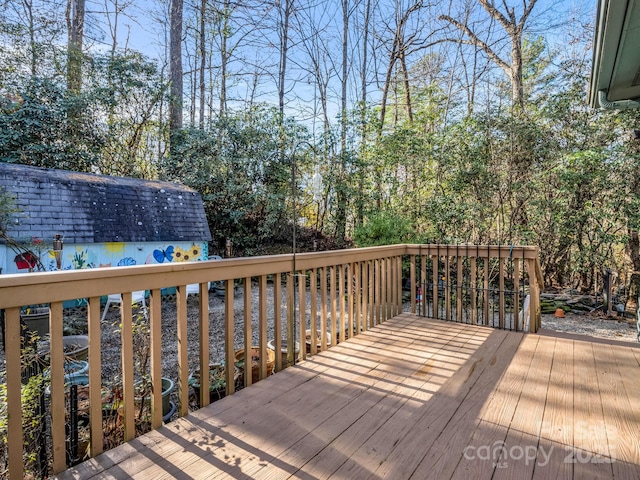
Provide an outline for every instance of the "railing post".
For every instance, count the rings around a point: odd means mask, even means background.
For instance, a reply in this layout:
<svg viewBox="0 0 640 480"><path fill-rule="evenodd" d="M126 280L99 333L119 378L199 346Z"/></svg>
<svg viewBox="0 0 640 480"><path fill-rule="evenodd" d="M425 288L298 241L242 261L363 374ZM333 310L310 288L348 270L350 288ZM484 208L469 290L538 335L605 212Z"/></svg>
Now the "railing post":
<svg viewBox="0 0 640 480"><path fill-rule="evenodd" d="M527 259L527 267L529 279L530 293L530 310L529 331L533 333L537 332L541 317L540 310L540 295L537 276L535 266L535 259Z"/></svg>

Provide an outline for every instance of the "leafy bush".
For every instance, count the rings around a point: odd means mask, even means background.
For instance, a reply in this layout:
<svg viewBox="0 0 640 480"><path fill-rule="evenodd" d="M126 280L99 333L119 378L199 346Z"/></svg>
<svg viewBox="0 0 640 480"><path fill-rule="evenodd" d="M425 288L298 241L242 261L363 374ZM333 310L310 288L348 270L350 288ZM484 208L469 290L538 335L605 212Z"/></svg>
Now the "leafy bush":
<svg viewBox="0 0 640 480"><path fill-rule="evenodd" d="M401 243L410 243L416 240L416 232L414 228L408 220L397 215L387 212L382 212L371 217L361 226L357 228L354 233L354 241L357 246L364 247L382 245L389 245Z"/></svg>

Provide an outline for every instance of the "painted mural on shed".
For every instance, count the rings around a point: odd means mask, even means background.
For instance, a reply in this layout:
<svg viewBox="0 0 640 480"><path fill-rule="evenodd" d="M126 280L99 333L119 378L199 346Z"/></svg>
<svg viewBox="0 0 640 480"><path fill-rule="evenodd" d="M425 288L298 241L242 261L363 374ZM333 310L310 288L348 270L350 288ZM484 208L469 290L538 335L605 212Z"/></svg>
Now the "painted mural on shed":
<svg viewBox="0 0 640 480"><path fill-rule="evenodd" d="M10 198L16 209L0 243L0 266L2 273L79 269L207 260L211 235L200 195L192 189L173 183L83 173L4 163L0 163L0 194Z"/></svg>

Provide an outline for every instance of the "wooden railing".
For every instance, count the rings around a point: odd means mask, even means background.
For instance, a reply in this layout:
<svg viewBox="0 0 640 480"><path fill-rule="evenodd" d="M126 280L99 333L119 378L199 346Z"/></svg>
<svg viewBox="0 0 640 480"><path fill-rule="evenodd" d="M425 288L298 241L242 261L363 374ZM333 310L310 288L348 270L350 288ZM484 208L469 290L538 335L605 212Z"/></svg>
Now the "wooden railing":
<svg viewBox="0 0 640 480"><path fill-rule="evenodd" d="M124 438L127 442L135 436L134 405L133 327L135 318L131 303L132 291L148 290L150 353L149 377L152 385L160 385L162 376L162 305L171 300L161 297L161 289L175 286L178 373L177 390L177 416L187 415L189 407L189 355L197 355L200 372L208 372L210 355L209 282L224 282L224 332L214 332L225 337L224 364L235 365L235 349L244 347L247 352L253 345L251 292L257 290L258 299L259 379L267 375L267 331L272 332L275 345L275 372L285 367L280 353L284 338L289 346L300 343L298 358L291 347L285 361L299 361L395 316L403 310L403 287L408 287L410 299L404 305L414 313L420 311L419 289L425 288L428 268L437 276L442 272L441 261L448 265L445 280L452 275L451 262L458 267L455 275L461 275L464 264L487 273L491 267L489 260L497 259L498 281L502 293L505 279L513 278L530 292L532 317L530 331L536 331L539 325L539 280L538 251L536 247L479 247L462 251L446 245L396 245L360 249L220 260L190 263L150 265L0 276L0 307L5 314L8 472L11 479L24 477L21 387L21 342L20 309L27 305L49 304L50 360L49 413L51 438L50 469L54 474L67 468L63 334L63 301L86 298L89 347L90 456L96 456L104 450L103 441L101 399L101 297L121 291L121 356ZM198 283L199 287L197 348L187 343L187 285ZM154 387L151 394L151 428L162 425L161 390ZM236 341L234 296L238 290L244 297L242 342ZM209 404L209 375L200 375L200 406ZM226 368L226 394L232 394L236 387L233 368ZM311 334L309 353L304 348L306 330L321 332L319 338ZM503 258L521 258L505 272ZM456 295L457 314L462 313L463 295ZM499 293L497 297L501 311L505 310L505 296ZM244 387L253 383L251 374L244 376ZM468 322L478 323L478 317L467 317ZM453 304L448 296L445 309Z"/></svg>
<svg viewBox="0 0 640 480"><path fill-rule="evenodd" d="M502 329L536 332L540 325L540 310L539 297L542 278L536 250L511 246L484 246L468 244L456 245L436 245L409 247L412 279L417 274L418 294L412 297L412 310L431 318L490 326Z"/></svg>

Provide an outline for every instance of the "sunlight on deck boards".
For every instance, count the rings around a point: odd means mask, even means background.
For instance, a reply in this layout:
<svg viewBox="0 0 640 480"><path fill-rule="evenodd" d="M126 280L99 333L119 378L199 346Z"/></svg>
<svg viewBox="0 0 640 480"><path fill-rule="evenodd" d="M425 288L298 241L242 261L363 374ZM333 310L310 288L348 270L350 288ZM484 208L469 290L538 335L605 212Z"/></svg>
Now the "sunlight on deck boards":
<svg viewBox="0 0 640 480"><path fill-rule="evenodd" d="M404 313L348 341L179 420L58 475L58 479L85 478L197 479L202 478L398 479L581 478L640 478L640 384L637 380L640 352L636 345L594 340L588 337L507 332L483 327L430 320Z"/></svg>

